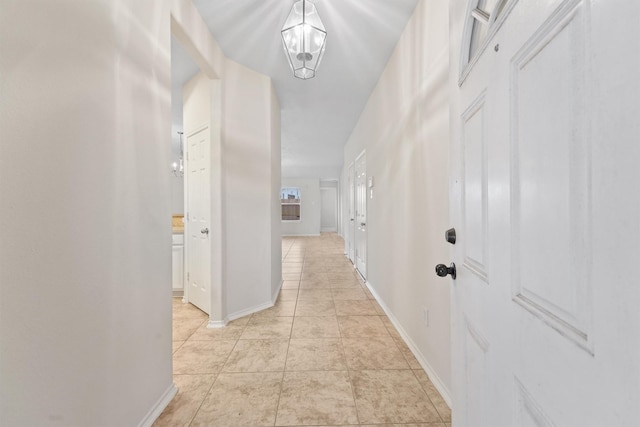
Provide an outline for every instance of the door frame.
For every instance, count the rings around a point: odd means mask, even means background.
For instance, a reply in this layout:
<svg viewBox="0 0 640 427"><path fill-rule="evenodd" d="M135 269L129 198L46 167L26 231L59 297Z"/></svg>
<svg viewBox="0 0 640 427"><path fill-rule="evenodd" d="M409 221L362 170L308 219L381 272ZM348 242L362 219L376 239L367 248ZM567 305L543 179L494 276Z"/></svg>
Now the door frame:
<svg viewBox="0 0 640 427"><path fill-rule="evenodd" d="M211 94L215 101L211 103L211 112L208 123L198 123L188 130L182 122L185 138L207 125L211 133L210 142L210 223L210 252L211 256L209 261L210 281L209 328L219 328L226 325L226 312L223 282L224 272L223 255L222 186L222 101L221 81L217 71L221 71L221 67L214 68L214 64L210 64L190 36L191 30L184 27L178 10L178 16L172 9L171 14L171 34L182 46L210 82ZM184 275L183 280L184 286L183 303L188 303L188 267L190 254L186 238L185 241ZM188 194L188 180L185 173L184 186L184 199L185 237L189 228L189 222L187 206ZM188 147L185 146L185 167L188 167Z"/></svg>
<svg viewBox="0 0 640 427"><path fill-rule="evenodd" d="M348 213L347 211L348 218L346 226L347 232L347 257L355 267L355 252L354 248L355 240L355 162L352 160L347 169L347 195L348 199L347 203L348 207Z"/></svg>

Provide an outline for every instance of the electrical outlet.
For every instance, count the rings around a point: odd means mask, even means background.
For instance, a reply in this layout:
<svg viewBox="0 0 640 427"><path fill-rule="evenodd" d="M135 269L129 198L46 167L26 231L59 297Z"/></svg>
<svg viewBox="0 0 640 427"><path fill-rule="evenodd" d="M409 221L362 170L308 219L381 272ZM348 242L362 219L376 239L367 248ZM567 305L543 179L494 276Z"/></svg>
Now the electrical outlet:
<svg viewBox="0 0 640 427"><path fill-rule="evenodd" d="M423 321L424 323L428 328L429 324L429 310L425 307L423 307Z"/></svg>

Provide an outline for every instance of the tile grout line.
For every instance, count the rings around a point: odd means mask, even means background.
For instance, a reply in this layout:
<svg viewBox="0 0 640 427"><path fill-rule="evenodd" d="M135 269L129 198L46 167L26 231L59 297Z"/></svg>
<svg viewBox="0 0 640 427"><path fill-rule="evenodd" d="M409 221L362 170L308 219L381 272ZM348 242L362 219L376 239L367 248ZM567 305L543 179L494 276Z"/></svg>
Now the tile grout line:
<svg viewBox="0 0 640 427"><path fill-rule="evenodd" d="M278 398L276 404L276 408L273 425L276 426L277 422L278 415L280 408L279 404L282 396L282 392L284 387L284 378L286 371L286 369L293 331L293 327L295 322L295 313L296 313L299 294L301 276L298 280L298 286L296 291L296 295L295 306L290 329L289 334L289 338L287 342L287 349L285 357L285 362L283 368L280 384L279 393ZM302 273L303 266L301 269L300 277Z"/></svg>
<svg viewBox="0 0 640 427"><path fill-rule="evenodd" d="M285 365L282 372L280 383L278 398L276 402L275 409L275 413L274 418L273 425L274 427L277 423L277 419L280 407L279 406L282 395L282 393L284 385L284 377L286 370L286 361L288 357L289 346L290 344L290 339L287 348L287 353L285 357Z"/></svg>
<svg viewBox="0 0 640 427"><path fill-rule="evenodd" d="M421 388L425 394L426 394L429 401L432 405L439 417L441 422L444 424L445 423L444 419L440 413L440 412L436 406L433 402L427 391L417 376L414 369L411 369L411 371L418 382Z"/></svg>
<svg viewBox="0 0 640 427"><path fill-rule="evenodd" d="M351 374L351 370L347 359L345 346L344 343L344 336L340 322L338 321L337 310L335 307L335 298L333 301L334 305L334 309L336 313L336 322L337 320L340 336L340 341L345 365L351 391L352 398L354 403L354 407L358 424L361 424L360 416L360 412L358 409L358 405L355 393L355 388Z"/></svg>
<svg viewBox="0 0 640 427"><path fill-rule="evenodd" d="M214 386L223 372L223 370L231 355L238 344L239 338L235 340L234 345L227 356L225 361L218 372L214 374L215 378L205 396L195 412L189 423L190 427L197 415L201 409L206 399L212 392ZM249 323L248 322L243 326L243 333ZM249 321L253 315L251 314ZM215 343L215 340L211 341ZM241 332L240 336L243 334ZM203 373L199 375L204 375Z"/></svg>
<svg viewBox="0 0 640 427"><path fill-rule="evenodd" d="M196 417L205 401L211 392L213 388L213 387L218 379L219 375L219 373L213 375L215 375L215 377L212 383L207 392L204 396L197 409L192 416L189 421L188 426L191 426Z"/></svg>
<svg viewBox="0 0 640 427"><path fill-rule="evenodd" d="M276 410L274 420L274 427L277 423L277 419L280 407L279 406L282 395L284 384L284 377L286 372L286 368L288 359L289 351L292 337L293 325L295 321L295 316L291 323L290 333L289 334L289 338L287 342L287 350L285 356L285 362L283 367L281 380L280 385L280 389L278 397L276 404ZM296 300L296 307L297 305L297 298ZM295 309L294 312L295 315Z"/></svg>

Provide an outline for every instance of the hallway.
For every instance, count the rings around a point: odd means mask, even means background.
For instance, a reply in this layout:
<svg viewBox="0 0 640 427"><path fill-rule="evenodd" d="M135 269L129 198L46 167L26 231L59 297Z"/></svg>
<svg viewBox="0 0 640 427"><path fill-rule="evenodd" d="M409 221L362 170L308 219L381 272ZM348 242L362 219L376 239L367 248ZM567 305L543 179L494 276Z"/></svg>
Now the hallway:
<svg viewBox="0 0 640 427"><path fill-rule="evenodd" d="M205 426L400 425L444 427L450 425L450 411L402 339L371 295L354 274L351 264L343 255L344 241L336 234L324 234L320 237L283 238L283 287L275 307L231 322L224 329L207 329L205 314L175 297L173 305L174 382L180 391L153 426Z"/></svg>

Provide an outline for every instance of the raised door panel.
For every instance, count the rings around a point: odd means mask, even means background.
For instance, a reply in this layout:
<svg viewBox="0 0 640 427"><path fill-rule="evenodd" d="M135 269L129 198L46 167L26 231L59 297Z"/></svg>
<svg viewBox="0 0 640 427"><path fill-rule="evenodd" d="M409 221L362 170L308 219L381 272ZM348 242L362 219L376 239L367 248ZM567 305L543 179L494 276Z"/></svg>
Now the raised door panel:
<svg viewBox="0 0 640 427"><path fill-rule="evenodd" d="M463 237L462 242L464 257L464 266L482 280L487 282L487 247L488 241L487 230L488 226L487 217L487 175L485 103L485 95L483 92L468 108L463 114L462 119L463 160L462 171L462 207Z"/></svg>
<svg viewBox="0 0 640 427"><path fill-rule="evenodd" d="M487 340L476 328L475 324L466 315L464 318L464 330L463 346L465 389L465 424L471 426L487 426L487 406L488 402L486 398L487 394L490 390L487 384L488 374L487 353L489 349L489 344Z"/></svg>
<svg viewBox="0 0 640 427"><path fill-rule="evenodd" d="M516 401L515 424L516 427L554 427L555 425L549 418L545 411L540 404L525 387L518 378L514 378Z"/></svg>
<svg viewBox="0 0 640 427"><path fill-rule="evenodd" d="M590 156L591 146L586 118L589 100L585 79L586 68L583 6L579 5L550 21L532 36L515 57L512 63L511 94L511 131L512 245L513 255L512 288L514 300L568 338L590 351L589 334L591 310L590 269L591 250L590 235L591 165Z"/></svg>

